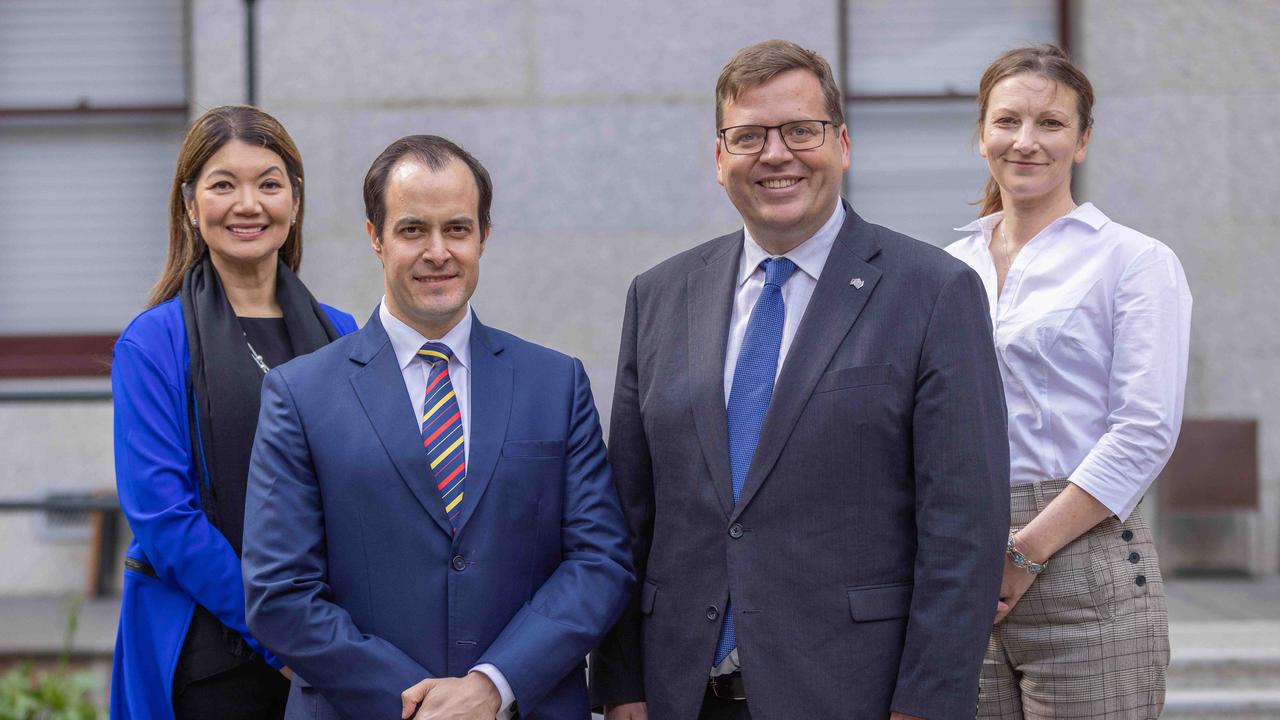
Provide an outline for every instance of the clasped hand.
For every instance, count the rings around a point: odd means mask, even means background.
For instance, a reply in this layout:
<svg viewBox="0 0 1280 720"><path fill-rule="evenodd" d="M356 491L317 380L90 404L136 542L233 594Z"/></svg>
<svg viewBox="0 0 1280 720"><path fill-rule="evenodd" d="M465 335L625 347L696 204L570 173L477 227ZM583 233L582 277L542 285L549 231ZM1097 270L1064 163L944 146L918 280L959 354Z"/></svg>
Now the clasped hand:
<svg viewBox="0 0 1280 720"><path fill-rule="evenodd" d="M482 673L474 671L461 678L427 678L402 692L402 720L407 720L412 717L416 720L494 720L501 707L501 696L491 680Z"/></svg>

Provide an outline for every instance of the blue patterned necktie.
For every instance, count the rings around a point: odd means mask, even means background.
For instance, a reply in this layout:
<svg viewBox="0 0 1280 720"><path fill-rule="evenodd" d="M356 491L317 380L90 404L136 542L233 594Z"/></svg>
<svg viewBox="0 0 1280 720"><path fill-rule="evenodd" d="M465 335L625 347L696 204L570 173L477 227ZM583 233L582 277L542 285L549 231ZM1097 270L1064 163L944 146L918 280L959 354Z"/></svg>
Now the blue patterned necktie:
<svg viewBox="0 0 1280 720"><path fill-rule="evenodd" d="M797 267L791 260L782 257L765 259L761 264L765 271L764 287L751 313L737 360L727 408L729 445L733 498L738 502L755 451L774 387L785 318L785 306L781 288ZM731 601L725 613L714 662L717 667L736 646L736 633Z"/></svg>
<svg viewBox="0 0 1280 720"><path fill-rule="evenodd" d="M466 474L465 459L465 441L459 405L450 379L448 365L453 354L449 346L436 342L427 342L417 354L432 367L425 392L422 414L422 436L435 484L444 504L446 513L455 532L461 509Z"/></svg>

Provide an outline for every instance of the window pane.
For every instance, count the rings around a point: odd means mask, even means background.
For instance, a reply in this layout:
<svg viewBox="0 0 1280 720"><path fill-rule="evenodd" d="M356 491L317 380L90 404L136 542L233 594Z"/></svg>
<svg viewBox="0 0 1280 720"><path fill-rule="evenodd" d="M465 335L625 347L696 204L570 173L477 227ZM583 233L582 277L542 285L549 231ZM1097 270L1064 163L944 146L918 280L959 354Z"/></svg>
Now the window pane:
<svg viewBox="0 0 1280 720"><path fill-rule="evenodd" d="M117 333L143 306L149 289L159 273L167 245L167 197L178 149L185 129L183 116L170 119L114 118L108 122L82 120L0 121L0 334Z"/></svg>
<svg viewBox="0 0 1280 720"><path fill-rule="evenodd" d="M1050 0L849 0L849 88L853 95L976 94L980 74L997 54L1014 47L1031 43L1058 42L1058 3Z"/></svg>
<svg viewBox="0 0 1280 720"><path fill-rule="evenodd" d="M850 202L864 219L937 245L945 245L963 236L951 229L967 224L976 217L979 207L969 204L978 199L989 173L984 159L978 154L974 135L976 111L972 101L943 100L905 103L854 103L849 110L852 153Z"/></svg>
<svg viewBox="0 0 1280 720"><path fill-rule="evenodd" d="M68 107L85 103L96 106L180 105L185 103L183 0L1 0L0 5L0 107Z"/></svg>

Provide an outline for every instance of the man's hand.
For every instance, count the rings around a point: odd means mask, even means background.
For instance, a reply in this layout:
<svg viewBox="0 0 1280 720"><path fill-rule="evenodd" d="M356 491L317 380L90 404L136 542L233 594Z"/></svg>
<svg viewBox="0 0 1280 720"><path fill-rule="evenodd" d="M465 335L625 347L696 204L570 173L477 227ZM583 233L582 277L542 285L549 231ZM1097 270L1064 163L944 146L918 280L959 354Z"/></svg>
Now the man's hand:
<svg viewBox="0 0 1280 720"><path fill-rule="evenodd" d="M474 671L462 678L427 678L402 692L402 720L406 720L412 716L417 720L494 720L501 706L501 696L491 680L483 673Z"/></svg>
<svg viewBox="0 0 1280 720"><path fill-rule="evenodd" d="M897 712L891 712L890 720L924 720L923 718L919 718L915 716L912 716Z"/></svg>
<svg viewBox="0 0 1280 720"><path fill-rule="evenodd" d="M286 666L279 669L279 672L287 679L292 680L293 674L289 667Z"/></svg>
<svg viewBox="0 0 1280 720"><path fill-rule="evenodd" d="M648 720L647 705L645 702L634 702L618 705L605 705L605 720Z"/></svg>
<svg viewBox="0 0 1280 720"><path fill-rule="evenodd" d="M1015 565L1007 554L1005 558L1003 576L994 624L999 624L1011 611L1035 580L1036 576Z"/></svg>

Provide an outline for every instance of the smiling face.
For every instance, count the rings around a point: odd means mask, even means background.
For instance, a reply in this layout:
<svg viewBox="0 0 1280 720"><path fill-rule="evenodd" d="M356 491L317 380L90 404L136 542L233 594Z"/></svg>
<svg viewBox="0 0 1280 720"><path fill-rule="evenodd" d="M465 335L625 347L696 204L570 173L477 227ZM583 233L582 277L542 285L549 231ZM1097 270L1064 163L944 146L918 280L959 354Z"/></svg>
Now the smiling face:
<svg viewBox="0 0 1280 720"><path fill-rule="evenodd" d="M1086 158L1091 129L1081 129L1076 91L1045 77L1035 74L1021 74L1003 79L992 88L981 130L979 148L1000 188L1005 205L1024 203L1062 205L1069 208L1072 203L1070 185L1072 167Z"/></svg>
<svg viewBox="0 0 1280 720"><path fill-rule="evenodd" d="M843 172L848 169L850 144L846 126L826 126L826 138L821 147L799 151L787 149L778 131L770 130L763 150L755 155L734 155L725 151L718 138L715 152L718 180L737 209L755 241L772 254L783 254L808 239L829 219L838 200ZM773 126L799 120L830 120L817 76L808 70L797 69L784 72L761 84L744 90L737 98L724 102L722 127L745 125Z"/></svg>
<svg viewBox="0 0 1280 720"><path fill-rule="evenodd" d="M475 179L465 164L453 158L437 172L413 157L405 157L390 171L385 192L385 217L383 229L366 222L373 249L383 263L386 299L389 312L429 339L439 339L465 316L467 304L478 283L481 257L486 237L479 228L478 209L479 195Z"/></svg>
<svg viewBox="0 0 1280 720"><path fill-rule="evenodd" d="M268 264L274 270L277 253L288 237L291 221L298 209L298 202L286 173L286 164L280 156L271 150L232 139L210 157L192 183L186 206L189 219L195 220L216 267L238 266L251 267Z"/></svg>

